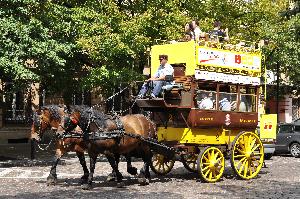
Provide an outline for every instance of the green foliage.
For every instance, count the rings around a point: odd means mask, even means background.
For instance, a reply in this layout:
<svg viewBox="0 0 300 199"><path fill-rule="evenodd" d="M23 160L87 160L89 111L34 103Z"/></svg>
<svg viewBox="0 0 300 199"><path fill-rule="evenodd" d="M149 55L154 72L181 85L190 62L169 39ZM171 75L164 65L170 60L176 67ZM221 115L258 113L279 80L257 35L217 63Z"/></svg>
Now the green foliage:
<svg viewBox="0 0 300 199"><path fill-rule="evenodd" d="M299 85L299 75L300 71L299 62L299 25L300 20L295 8L292 15L281 14L286 10L287 0L254 0L250 1L240 0L200 0L100 0L81 1L75 0L70 1L62 0L5 0L0 2L0 73L0 78L12 80L16 82L25 82L40 81L48 91L63 93L67 96L76 90L89 89L100 86L105 94L109 96L112 91L112 86L121 81L125 82L141 79L141 70L147 63L148 50L152 45L172 40L177 40L183 37L184 25L194 19L198 19L202 30L207 32L213 28L213 22L217 20L222 22L224 28L228 26L231 41L239 40L256 41L263 39L269 40L269 45L264 48L267 68L274 70L276 61L280 62L281 71L286 74L294 85Z"/></svg>

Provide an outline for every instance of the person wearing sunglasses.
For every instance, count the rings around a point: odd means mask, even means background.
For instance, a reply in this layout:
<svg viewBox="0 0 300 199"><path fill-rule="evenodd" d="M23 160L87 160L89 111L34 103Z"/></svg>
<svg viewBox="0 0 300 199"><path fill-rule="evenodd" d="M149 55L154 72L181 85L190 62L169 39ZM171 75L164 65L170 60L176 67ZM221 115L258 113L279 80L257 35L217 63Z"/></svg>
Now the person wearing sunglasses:
<svg viewBox="0 0 300 199"><path fill-rule="evenodd" d="M165 78L167 75L171 75L173 76L174 71L173 67L169 64L167 63L168 61L168 55L159 55L160 65L158 69L154 75L152 77L145 81L139 93L138 98L143 98L147 92L151 83L153 84L153 89L151 93L151 97L153 98L157 98L162 88L166 83Z"/></svg>

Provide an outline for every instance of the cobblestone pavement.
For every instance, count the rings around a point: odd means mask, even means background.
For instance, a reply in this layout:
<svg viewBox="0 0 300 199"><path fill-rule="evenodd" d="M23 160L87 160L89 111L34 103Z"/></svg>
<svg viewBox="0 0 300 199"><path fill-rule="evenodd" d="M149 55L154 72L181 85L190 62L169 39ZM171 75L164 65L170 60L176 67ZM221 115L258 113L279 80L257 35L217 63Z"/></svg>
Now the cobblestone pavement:
<svg viewBox="0 0 300 199"><path fill-rule="evenodd" d="M78 182L82 173L81 166L74 156L63 159L63 163L58 166L58 176L59 180L57 186L46 186L46 178L50 169L49 161L45 161L22 164L23 162L7 164L3 164L0 168L0 198L99 198L167 198L266 198L300 198L300 158L286 157L276 156L266 162L267 169L264 167L256 179L247 180L239 180L234 177L228 161L225 174L221 181L213 184L206 183L202 183L197 180L197 174L190 173L183 167L181 162L176 162L172 172L165 176L158 177L152 173L152 177L151 184L147 186L139 186L136 179L125 172L126 166L125 162L120 162L120 169L126 179L124 179L126 186L123 188L116 188L114 182L105 182L106 177L111 170L108 162L98 162L96 166L94 189L89 191L82 190ZM143 165L140 161L132 163L139 168Z"/></svg>

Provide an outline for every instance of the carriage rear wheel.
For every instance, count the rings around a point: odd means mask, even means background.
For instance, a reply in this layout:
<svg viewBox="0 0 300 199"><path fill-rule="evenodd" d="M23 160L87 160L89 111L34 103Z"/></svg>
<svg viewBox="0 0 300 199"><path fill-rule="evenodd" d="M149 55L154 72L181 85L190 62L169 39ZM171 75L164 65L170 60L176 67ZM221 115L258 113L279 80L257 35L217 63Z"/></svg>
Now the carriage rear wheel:
<svg viewBox="0 0 300 199"><path fill-rule="evenodd" d="M181 156L181 160L183 164L183 165L188 171L192 172L197 173L198 169L197 171L197 160L198 156L194 153L189 153L191 154L185 154Z"/></svg>
<svg viewBox="0 0 300 199"><path fill-rule="evenodd" d="M264 160L264 152L263 145L260 139L256 133L250 132L242 132L236 136L233 142L230 158L231 163L231 167L232 167L237 176L243 179L249 179L253 178L258 174L262 167Z"/></svg>
<svg viewBox="0 0 300 199"><path fill-rule="evenodd" d="M151 162L150 167L153 172L158 175L165 175L171 171L174 165L175 160L173 159L168 158L161 154L155 153L154 152L152 158Z"/></svg>
<svg viewBox="0 0 300 199"><path fill-rule="evenodd" d="M225 166L225 159L223 154L221 150L215 147L210 147L208 146L201 151L198 157L197 162L198 171L200 179L205 182L215 182L219 180L223 175Z"/></svg>

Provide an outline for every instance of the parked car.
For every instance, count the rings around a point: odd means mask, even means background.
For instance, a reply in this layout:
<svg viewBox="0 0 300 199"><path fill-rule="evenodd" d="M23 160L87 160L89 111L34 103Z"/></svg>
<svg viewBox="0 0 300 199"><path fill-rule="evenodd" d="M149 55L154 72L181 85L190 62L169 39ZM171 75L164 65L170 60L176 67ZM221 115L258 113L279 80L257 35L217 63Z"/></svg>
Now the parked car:
<svg viewBox="0 0 300 199"><path fill-rule="evenodd" d="M277 134L276 140L275 151L276 154L290 154L294 157L300 157L300 122L295 122L297 123L292 123L280 124L279 127Z"/></svg>

